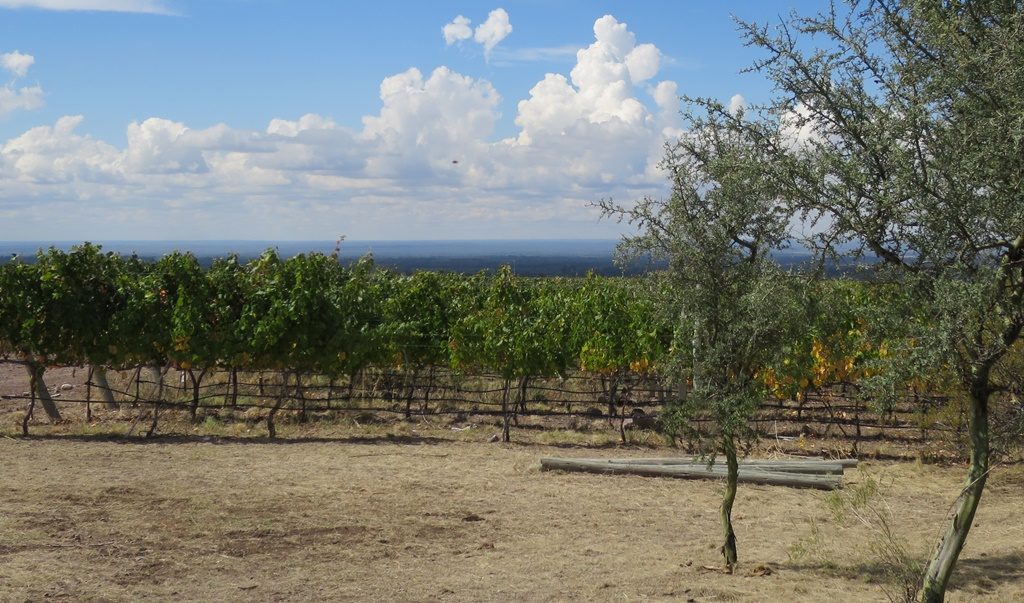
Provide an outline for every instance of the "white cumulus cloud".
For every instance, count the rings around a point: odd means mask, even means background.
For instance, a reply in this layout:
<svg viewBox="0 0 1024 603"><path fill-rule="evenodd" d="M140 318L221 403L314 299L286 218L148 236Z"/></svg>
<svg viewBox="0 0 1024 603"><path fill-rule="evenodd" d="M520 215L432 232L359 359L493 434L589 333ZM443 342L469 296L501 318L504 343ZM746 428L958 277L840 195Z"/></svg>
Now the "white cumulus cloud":
<svg viewBox="0 0 1024 603"><path fill-rule="evenodd" d="M461 15L457 15L453 20L442 28L442 31L446 44L450 45L459 41L468 39L472 37L473 33L471 26L471 20Z"/></svg>
<svg viewBox="0 0 1024 603"><path fill-rule="evenodd" d="M655 101L658 107L664 111L673 113L679 110L679 102L678 85L672 81L667 80L661 82L656 86L651 89L651 94Z"/></svg>
<svg viewBox="0 0 1024 603"><path fill-rule="evenodd" d="M639 44L627 25L609 16L596 20L592 44L576 52L576 64L566 73L548 73L520 98L514 117L515 131L506 139L495 138L502 99L490 82L440 67L427 72L413 68L384 78L379 86L380 106L356 128L344 127L328 116L313 114L274 118L263 129L241 129L222 124L202 129L154 116L127 125L125 145L113 145L80 132L81 116L68 116L0 143L0 238L118 238L127 227L139 238L332 238L341 231L360 238L483 238L615 236L618 226L599 222L588 202L610 196L625 200L664 193L667 180L658 167L665 140L679 134L677 83L657 80L661 54L652 44ZM188 221L167 220L168 212L187 212Z"/></svg>
<svg viewBox="0 0 1024 603"><path fill-rule="evenodd" d="M531 90L529 98L520 102L516 122L521 128L518 140L521 144L530 144L537 140L564 135L579 124L603 124L615 121L630 125L637 132L651 131L655 118L643 103L637 98L635 84L650 79L657 74L660 52L651 44L636 46L634 34L612 16L607 15L594 22L595 42L577 53L577 63L570 73L571 82L560 74L549 74ZM660 97L675 96L674 83L662 82L654 89L661 90ZM659 106L669 100L655 96Z"/></svg>
<svg viewBox="0 0 1024 603"><path fill-rule="evenodd" d="M446 44L451 45L471 38L483 47L485 59L489 61L491 54L495 47L511 33L513 29L507 11L501 8L491 10L485 21L473 29L471 20L463 15L458 15L449 23L442 27L442 31Z"/></svg>
<svg viewBox="0 0 1024 603"><path fill-rule="evenodd" d="M32 110L43 106L43 91L41 87L37 86L33 86L17 88L10 84L0 88L0 118L17 110Z"/></svg>
<svg viewBox="0 0 1024 603"><path fill-rule="evenodd" d="M203 148L190 141L191 130L181 123L159 118L150 118L140 123L134 122L128 126L127 133L128 144L124 159L126 168L137 174L182 173L201 173L209 170L203 155Z"/></svg>
<svg viewBox="0 0 1024 603"><path fill-rule="evenodd" d="M484 47L485 58L489 59L490 54L494 47L508 36L512 31L508 13L503 8L498 8L490 11L485 22L475 28L473 39Z"/></svg>
<svg viewBox="0 0 1024 603"><path fill-rule="evenodd" d="M31 128L20 136L6 141L0 148L0 164L2 172L22 183L73 183L87 188L100 183L109 183L120 179L120 152L112 145L74 132L83 120L83 115L61 117L53 126L42 126Z"/></svg>
<svg viewBox="0 0 1024 603"><path fill-rule="evenodd" d="M436 174L435 169L448 167L453 159L475 151L491 134L498 116L497 107L500 97L490 83L453 72L445 67L438 67L426 78L415 68L384 79L380 87L380 97L383 105L378 115L365 117L362 139L372 143L378 152L367 160L367 171L372 176L410 174L417 179ZM446 177L446 172L441 171L439 176Z"/></svg>
<svg viewBox="0 0 1024 603"><path fill-rule="evenodd" d="M740 94L735 94L730 99L728 106L728 112L734 115L746 109L746 99Z"/></svg>
<svg viewBox="0 0 1024 603"><path fill-rule="evenodd" d="M790 147L796 149L803 148L813 143L823 141L823 136L821 132L822 126L821 122L817 120L811 108L802 103L798 103L794 108L781 116L779 125L783 140Z"/></svg>
<svg viewBox="0 0 1024 603"><path fill-rule="evenodd" d="M43 90L39 85L17 87L12 82L0 87L0 118L17 110L31 110L43 106ZM34 56L16 51L0 54L0 68L9 72L16 78L24 77L35 61Z"/></svg>
<svg viewBox="0 0 1024 603"><path fill-rule="evenodd" d="M18 77L24 77L27 73L29 68L34 64L35 60L32 55L20 53L16 50L12 52L0 54L0 65L6 70Z"/></svg>
<svg viewBox="0 0 1024 603"><path fill-rule="evenodd" d="M633 83L638 83L649 79L655 76L660 68L661 52L652 44L642 44L632 49L626 56L624 61L626 65Z"/></svg>
<svg viewBox="0 0 1024 603"><path fill-rule="evenodd" d="M282 119L272 119L267 129L267 133L290 137L296 137L302 132L314 130L332 130L337 128L337 124L331 119L313 113L304 115L295 121L291 121Z"/></svg>

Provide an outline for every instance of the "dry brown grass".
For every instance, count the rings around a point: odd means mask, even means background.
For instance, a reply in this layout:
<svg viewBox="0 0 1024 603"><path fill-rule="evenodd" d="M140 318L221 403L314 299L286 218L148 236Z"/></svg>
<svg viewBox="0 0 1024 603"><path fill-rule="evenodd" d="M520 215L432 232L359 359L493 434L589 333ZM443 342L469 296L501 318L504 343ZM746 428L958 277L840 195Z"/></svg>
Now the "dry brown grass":
<svg viewBox="0 0 1024 603"><path fill-rule="evenodd" d="M0 498L0 600L378 600L423 601L537 600L856 601L885 600L863 532L831 525L824 492L760 486L742 486L734 511L742 561L737 575L727 576L700 569L719 562L717 512L721 486L710 482L539 472L538 458L545 455L651 455L650 450L633 448L610 450L482 443L491 428L463 432L385 427L358 436L338 428L317 438L290 425L285 435L308 437L270 442L260 439L189 436L123 440L64 434L28 439L0 437L5 470ZM1019 503L1024 467L1014 466L995 470L948 600L1024 601L1024 523ZM868 464L873 474L898 483L887 498L912 551L928 551L964 469L904 464ZM795 544L806 543L814 521L823 537L822 549L793 562L788 554ZM759 566L770 567L771 575L757 576Z"/></svg>
<svg viewBox="0 0 1024 603"><path fill-rule="evenodd" d="M145 420L136 423L133 437L123 438L143 408L95 409L97 422L86 423L81 405L63 405L67 423L50 427L39 411L29 439L19 438L23 403L0 403L0 454L5 461L0 501L0 600L400 600L533 600L858 601L886 600L880 582L886 573L874 558L864 526L833 524L824 493L763 486L742 486L735 510L741 565L737 576L727 576L700 569L718 562L718 483L539 472L538 459L546 455L607 456L666 456L662 439L649 431L629 432L631 446L623 447L605 421L578 420L573 430L527 420L512 432L516 445L484 443L499 430L479 417L451 426L446 419L417 422L369 420L344 417L298 425L290 412L279 416L280 441L266 441L266 426L241 412L191 425L184 413L164 413L156 440L144 440ZM1024 466L995 469L950 594L949 601L1024 601L1024 518L1019 503ZM933 544L965 469L909 463L867 464L871 475L892 486L886 498L910 553L923 557ZM58 368L52 382L80 383L84 375ZM808 452L831 447L820 439L791 449ZM15 378L3 378L0 392L21 390ZM778 443L768 440L760 454L770 454Z"/></svg>

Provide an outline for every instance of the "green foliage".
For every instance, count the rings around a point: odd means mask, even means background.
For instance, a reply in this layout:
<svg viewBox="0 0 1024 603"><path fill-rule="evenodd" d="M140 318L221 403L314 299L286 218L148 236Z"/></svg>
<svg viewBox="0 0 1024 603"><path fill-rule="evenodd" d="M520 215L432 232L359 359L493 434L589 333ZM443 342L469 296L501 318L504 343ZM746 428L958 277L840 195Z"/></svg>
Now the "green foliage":
<svg viewBox="0 0 1024 603"><path fill-rule="evenodd" d="M509 266L503 266L493 277L489 278L454 328L452 346L452 363L457 368L470 367L494 370L507 379L524 376L550 376L565 370L567 358L564 350L569 323L561 312L566 306L557 287L545 287L529 280L515 277Z"/></svg>
<svg viewBox="0 0 1024 603"><path fill-rule="evenodd" d="M778 268L770 253L786 246L790 216L777 202L774 189L760 174L758 149L716 121L713 109L705 115L685 114L687 134L668 148L663 166L671 176L672 194L667 200L643 199L628 209L603 201L604 212L639 226L639 234L625 238L622 246L624 258L647 255L668 260L669 305L677 310L669 365L676 380L689 386L690 392L674 407L669 425L676 434L701 435L692 429L694 418L711 418L713 450L720 444L727 452L735 448L734 438L752 435L748 422L766 393L760 373L782 357L786 346L797 334L804 306L800 280Z"/></svg>
<svg viewBox="0 0 1024 603"><path fill-rule="evenodd" d="M569 300L555 300L556 304L571 303L574 319L570 325L573 349L579 351L578 364L580 369L605 374L630 371L640 373L651 371L662 358L664 347L664 330L653 318L656 314L653 301L632 281L613 281L590 274L572 293Z"/></svg>
<svg viewBox="0 0 1024 603"><path fill-rule="evenodd" d="M879 277L896 283L919 309L907 314L908 303L887 306L894 335L891 354L874 359L883 369L863 382L883 402L892 385L931 366L939 375L953 375L968 402L971 460L970 473L950 525L927 570L921 600L941 601L973 520L989 471L989 407L997 393L992 377L1024 330L1024 131L1024 4L1019 0L991 1L873 0L805 17L794 16L775 28L741 23L747 42L767 55L753 66L774 84L778 93L770 103L735 115L713 101L703 101L714 123L757 149L755 163L780 200L814 226L807 242L828 258L852 246L854 258L873 254L881 268Z"/></svg>
<svg viewBox="0 0 1024 603"><path fill-rule="evenodd" d="M400 276L387 279L388 290L383 294L383 319L380 330L386 358L396 365L420 367L429 365L444 366L449 364L451 333L453 326L459 319L458 310L461 297L467 294L468 281L452 274L433 272L417 272L408 277Z"/></svg>
<svg viewBox="0 0 1024 603"><path fill-rule="evenodd" d="M113 254L103 254L98 246L86 243L66 253L54 248L38 253L35 264L12 262L3 266L0 276L0 339L27 357L45 357L54 362L69 364L84 362L109 362L117 357L117 337L109 328L112 317L125 304L116 283L121 271L121 259Z"/></svg>
<svg viewBox="0 0 1024 603"><path fill-rule="evenodd" d="M378 313L372 262L359 262L349 269L341 267L335 258L319 254L301 255L282 261L274 251L268 251L247 266L247 295L241 310L239 325L248 340L248 356L252 365L259 368L317 371L335 374L357 370L372 359L374 327Z"/></svg>
<svg viewBox="0 0 1024 603"><path fill-rule="evenodd" d="M10 262L0 267L0 353L50 363L90 363L108 366L173 363L182 369L219 367L308 371L349 376L370 365L415 370L430 366L491 371L512 377L561 375L580 366L598 372L651 370L667 345L665 333L652 318L654 305L637 291L636 282L591 276L586 279L530 279L515 276L507 266L493 275L468 276L429 272L404 276L377 269L369 257L344 267L334 257L316 254L281 259L273 249L244 264L235 256L219 259L206 271L190 253L173 253L153 262L105 253L88 243L67 253L54 249L40 254L35 263Z"/></svg>

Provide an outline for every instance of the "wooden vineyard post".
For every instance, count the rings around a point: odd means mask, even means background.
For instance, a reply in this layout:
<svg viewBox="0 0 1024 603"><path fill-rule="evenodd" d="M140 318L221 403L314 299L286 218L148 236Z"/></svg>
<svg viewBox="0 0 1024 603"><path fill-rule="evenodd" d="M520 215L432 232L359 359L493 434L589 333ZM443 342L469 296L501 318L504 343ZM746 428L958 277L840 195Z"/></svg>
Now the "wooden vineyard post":
<svg viewBox="0 0 1024 603"><path fill-rule="evenodd" d="M502 442L510 442L510 417L508 401L509 397L511 380L507 378L504 381L502 392L502 401L501 405L503 418L502 437Z"/></svg>
<svg viewBox="0 0 1024 603"><path fill-rule="evenodd" d="M86 418L87 422L92 422L91 399L91 391L92 389L91 384L94 368L91 364L87 374L86 383Z"/></svg>
<svg viewBox="0 0 1024 603"><path fill-rule="evenodd" d="M22 422L22 436L29 436L28 426L33 414L36 398L36 379L34 373L30 379L30 402Z"/></svg>
<svg viewBox="0 0 1024 603"><path fill-rule="evenodd" d="M299 372L295 371L295 388L296 396L300 402L300 417L299 419L300 423L306 423L308 420L307 414L306 401L302 387L301 377Z"/></svg>
<svg viewBox="0 0 1024 603"><path fill-rule="evenodd" d="M274 419L283 402L285 393L285 389L287 385L287 372L283 376L284 383L277 393L274 404L267 416L267 426L270 440L276 438L276 429L274 423Z"/></svg>

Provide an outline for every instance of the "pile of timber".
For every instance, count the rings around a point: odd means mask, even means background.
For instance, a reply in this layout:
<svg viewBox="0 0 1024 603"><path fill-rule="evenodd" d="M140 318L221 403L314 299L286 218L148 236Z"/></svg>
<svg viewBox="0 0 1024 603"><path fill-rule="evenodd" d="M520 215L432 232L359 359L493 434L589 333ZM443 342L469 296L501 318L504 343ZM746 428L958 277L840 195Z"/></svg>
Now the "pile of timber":
<svg viewBox="0 0 1024 603"><path fill-rule="evenodd" d="M725 479L726 467L723 459L717 459L714 464L709 465L707 460L693 457L603 459L546 457L541 459L541 470L573 471L606 474L624 474L691 479ZM857 459L833 459L788 458L784 459L746 459L739 461L738 482L831 490L839 488L844 469L857 467Z"/></svg>

